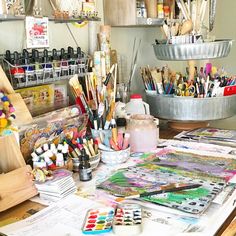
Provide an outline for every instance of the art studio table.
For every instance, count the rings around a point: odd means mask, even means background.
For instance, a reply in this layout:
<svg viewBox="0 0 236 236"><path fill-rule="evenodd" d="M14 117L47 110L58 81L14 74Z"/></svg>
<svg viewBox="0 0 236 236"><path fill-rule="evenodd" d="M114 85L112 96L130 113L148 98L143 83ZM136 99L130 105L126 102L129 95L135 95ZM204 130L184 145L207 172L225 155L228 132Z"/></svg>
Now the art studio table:
<svg viewBox="0 0 236 236"><path fill-rule="evenodd" d="M216 216L215 220L211 221L212 225L208 225L208 227L218 227L214 235L219 235L230 236L236 234L236 220L234 220L236 213L236 204L234 200L236 201L236 197L229 203L233 205L223 206L219 207L221 208L222 215ZM4 212L0 213L0 227L11 223L16 222L29 217L35 213L40 211L46 208L46 206L32 201L28 200ZM154 229L158 229L162 230L162 227L159 222L155 222L155 220L144 227L143 235L152 235L153 231L149 231ZM172 138L179 132L177 131L161 127L161 138L167 139ZM202 234L197 234L193 233L193 234L186 233L185 235L204 235ZM234 191L234 196L236 195L236 191ZM163 229L166 230L165 224ZM166 235L165 232L161 235ZM1 233L1 227L0 230Z"/></svg>

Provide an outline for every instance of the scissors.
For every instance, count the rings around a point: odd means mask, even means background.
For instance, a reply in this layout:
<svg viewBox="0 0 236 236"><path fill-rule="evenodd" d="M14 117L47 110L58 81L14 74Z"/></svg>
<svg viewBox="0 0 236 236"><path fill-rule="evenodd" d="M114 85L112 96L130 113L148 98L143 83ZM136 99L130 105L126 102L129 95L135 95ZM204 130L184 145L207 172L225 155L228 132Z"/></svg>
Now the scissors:
<svg viewBox="0 0 236 236"><path fill-rule="evenodd" d="M195 86L191 84L189 86L189 84L185 82L185 83L180 84L177 86L176 93L177 96L194 96L195 94L195 90L196 92Z"/></svg>

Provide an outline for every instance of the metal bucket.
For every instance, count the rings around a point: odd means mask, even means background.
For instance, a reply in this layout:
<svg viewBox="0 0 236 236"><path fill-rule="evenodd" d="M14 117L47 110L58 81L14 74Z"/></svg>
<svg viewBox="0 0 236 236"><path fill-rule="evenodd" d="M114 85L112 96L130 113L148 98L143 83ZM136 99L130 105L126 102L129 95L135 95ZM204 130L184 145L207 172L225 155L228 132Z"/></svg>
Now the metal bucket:
<svg viewBox="0 0 236 236"><path fill-rule="evenodd" d="M146 91L147 102L150 106L150 113L154 116L163 119L174 121L184 121L189 122L218 120L228 118L236 115L236 95L208 98L179 97L167 95L159 95L154 91Z"/></svg>

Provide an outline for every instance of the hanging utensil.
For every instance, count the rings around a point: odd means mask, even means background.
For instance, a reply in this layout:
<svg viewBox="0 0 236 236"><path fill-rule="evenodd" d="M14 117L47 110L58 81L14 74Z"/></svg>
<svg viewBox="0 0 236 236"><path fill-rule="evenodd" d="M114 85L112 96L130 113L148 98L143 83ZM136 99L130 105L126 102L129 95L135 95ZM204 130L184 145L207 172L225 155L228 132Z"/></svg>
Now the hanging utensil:
<svg viewBox="0 0 236 236"><path fill-rule="evenodd" d="M211 32L213 30L214 26L216 11L216 4L217 0L210 0L209 13L209 31Z"/></svg>

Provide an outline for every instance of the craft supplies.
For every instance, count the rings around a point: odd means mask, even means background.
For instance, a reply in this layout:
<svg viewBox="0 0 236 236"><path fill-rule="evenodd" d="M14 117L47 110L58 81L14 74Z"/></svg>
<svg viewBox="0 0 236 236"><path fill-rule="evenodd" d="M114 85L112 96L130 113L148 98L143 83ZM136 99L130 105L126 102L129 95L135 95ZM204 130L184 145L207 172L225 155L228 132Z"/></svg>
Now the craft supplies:
<svg viewBox="0 0 236 236"><path fill-rule="evenodd" d="M157 0L145 0L145 2L147 10L147 17L150 18L157 18Z"/></svg>
<svg viewBox="0 0 236 236"><path fill-rule="evenodd" d="M80 181L88 181L92 179L92 171L91 166L89 162L89 157L86 153L85 149L82 149L81 152L81 156L79 157L80 163L78 168L79 170L79 175Z"/></svg>
<svg viewBox="0 0 236 236"><path fill-rule="evenodd" d="M131 115L130 120L127 125L127 131L130 135L130 143L131 151L134 152L148 152L153 151L157 148L159 130L158 130L157 126L154 121L154 117L149 115Z"/></svg>
<svg viewBox="0 0 236 236"><path fill-rule="evenodd" d="M82 229L82 232L85 234L101 234L109 232L112 230L112 224L114 216L115 210L114 208L108 207L104 207L106 208L101 208L91 209L87 212Z"/></svg>
<svg viewBox="0 0 236 236"><path fill-rule="evenodd" d="M113 232L118 235L121 236L132 236L139 235L142 231L142 208L137 204L119 204L116 209L113 224Z"/></svg>
<svg viewBox="0 0 236 236"><path fill-rule="evenodd" d="M40 147L39 147L31 154L34 168L38 167L42 168L44 167L52 170L57 168L58 167L63 167L67 165L70 161L67 154L68 154L68 146L66 143L62 144L58 144L57 147L55 144L51 145L50 145L47 143Z"/></svg>
<svg viewBox="0 0 236 236"><path fill-rule="evenodd" d="M141 69L141 73L144 85L146 90L151 91L157 91L158 94L173 94L176 96L189 96L197 98L213 97L220 96L227 96L235 94L234 86L236 82L235 76L230 77L226 76L224 69L217 68L210 63L207 63L206 66L199 69L196 67L186 68L186 74L183 74L172 71L167 67L163 67L162 69L145 67ZM193 72L191 69L193 68Z"/></svg>
<svg viewBox="0 0 236 236"><path fill-rule="evenodd" d="M130 97L130 102L127 103L125 107L126 112L128 116L136 114L145 114L149 115L150 114L149 105L147 103L143 102L142 98L140 94L132 94Z"/></svg>
<svg viewBox="0 0 236 236"><path fill-rule="evenodd" d="M163 194L172 192L176 192L190 189L198 188L202 186L201 184L191 184L193 185L179 186L173 188L160 190L158 190L150 192L140 193L142 194L133 195L125 197L125 199L131 199L138 198L147 197L159 194Z"/></svg>
<svg viewBox="0 0 236 236"><path fill-rule="evenodd" d="M14 129L12 125L12 121L16 119L15 113L15 109L13 105L10 101L7 95L2 91L0 91L0 136L7 135L8 133L7 131L8 129L11 135L11 130L15 130Z"/></svg>
<svg viewBox="0 0 236 236"><path fill-rule="evenodd" d="M72 172L62 169L53 171L48 173L43 169L36 169L32 171L35 178L35 185L39 193L40 198L53 201L57 201L71 194L75 193L77 189L74 181L72 177ZM41 176L45 175L45 177Z"/></svg>
<svg viewBox="0 0 236 236"><path fill-rule="evenodd" d="M226 185L228 178L226 175L232 177L233 175L231 170L235 169L235 160L231 159L225 159L226 163L221 167L217 163L221 163L224 158L217 158L214 156L203 156L178 152L171 150L165 149L157 153L157 157L154 155L149 158L144 162L135 166L119 170L107 179L98 185L97 188L103 189L116 196L125 197L136 195L145 194L147 195L153 191L164 190L166 191L172 189L180 187L187 188L184 190L154 195L141 198L140 200L148 201L197 215L205 211L217 194L221 192ZM193 189L191 189L190 185L192 185Z"/></svg>
<svg viewBox="0 0 236 236"><path fill-rule="evenodd" d="M137 2L136 0L136 8L137 12L136 16L138 17L147 18L147 10L145 4L146 3L142 0L138 0Z"/></svg>
<svg viewBox="0 0 236 236"><path fill-rule="evenodd" d="M158 0L157 7L157 14L158 18L164 18L164 9L163 0Z"/></svg>
<svg viewBox="0 0 236 236"><path fill-rule="evenodd" d="M64 77L76 74L82 74L88 72L88 65L89 61L87 55L78 47L75 51L70 45L66 51L63 47L61 50L55 49L49 52L46 48L43 52L33 49L31 52L25 49L21 52L23 53L17 52L12 53L8 50L6 51L5 58L3 58L4 67L5 71L9 76L10 81L14 89L21 88L35 85L44 84L56 80L60 80L66 78Z"/></svg>

